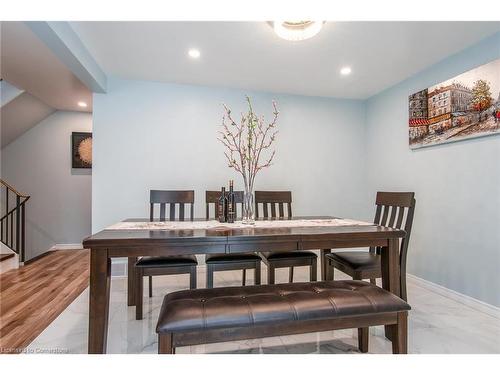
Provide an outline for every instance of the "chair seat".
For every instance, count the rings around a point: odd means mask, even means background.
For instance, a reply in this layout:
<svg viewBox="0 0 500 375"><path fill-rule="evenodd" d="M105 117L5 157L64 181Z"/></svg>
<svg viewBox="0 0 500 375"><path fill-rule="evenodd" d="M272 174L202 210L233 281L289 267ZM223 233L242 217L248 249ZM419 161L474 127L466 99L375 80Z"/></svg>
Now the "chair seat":
<svg viewBox="0 0 500 375"><path fill-rule="evenodd" d="M317 256L314 252L308 251L292 251L288 252L267 252L261 253L266 259L270 261L275 260L294 259L301 258L317 258Z"/></svg>
<svg viewBox="0 0 500 375"><path fill-rule="evenodd" d="M337 252L331 253L326 255L326 257L336 262L340 263L349 267L355 270L366 270L381 269L381 256L376 254L365 251L350 251L346 252Z"/></svg>
<svg viewBox="0 0 500 375"><path fill-rule="evenodd" d="M183 256L174 256L152 257L143 257L137 261L135 265L136 267L153 268L171 267L197 265L198 263L195 255L187 255Z"/></svg>
<svg viewBox="0 0 500 375"><path fill-rule="evenodd" d="M259 261L262 259L257 254L251 253L246 253L242 254L210 254L206 255L205 260L206 264L221 263L243 262L246 261Z"/></svg>

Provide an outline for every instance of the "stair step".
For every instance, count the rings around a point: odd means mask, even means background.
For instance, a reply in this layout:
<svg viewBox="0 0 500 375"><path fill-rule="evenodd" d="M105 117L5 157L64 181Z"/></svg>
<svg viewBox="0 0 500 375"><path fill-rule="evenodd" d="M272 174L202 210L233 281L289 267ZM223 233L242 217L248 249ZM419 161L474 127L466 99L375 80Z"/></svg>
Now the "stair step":
<svg viewBox="0 0 500 375"><path fill-rule="evenodd" d="M7 253L3 254L0 254L0 262L2 262L3 261L11 258L14 257L15 253Z"/></svg>

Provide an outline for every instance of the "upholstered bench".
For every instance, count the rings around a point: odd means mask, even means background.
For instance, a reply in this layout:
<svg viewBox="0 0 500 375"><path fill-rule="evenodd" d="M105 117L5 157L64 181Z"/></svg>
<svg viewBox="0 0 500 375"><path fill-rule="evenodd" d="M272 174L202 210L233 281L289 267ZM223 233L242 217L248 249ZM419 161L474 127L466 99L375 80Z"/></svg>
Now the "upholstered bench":
<svg viewBox="0 0 500 375"><path fill-rule="evenodd" d="M407 353L407 312L411 308L405 301L377 286L363 281L347 280L349 281L334 281L204 289L178 291L165 296L156 329L159 341L158 353L175 353L175 347L208 343L342 329L358 328L358 343L360 352L368 352L368 330L370 326L385 325L391 326L393 340L392 353Z"/></svg>

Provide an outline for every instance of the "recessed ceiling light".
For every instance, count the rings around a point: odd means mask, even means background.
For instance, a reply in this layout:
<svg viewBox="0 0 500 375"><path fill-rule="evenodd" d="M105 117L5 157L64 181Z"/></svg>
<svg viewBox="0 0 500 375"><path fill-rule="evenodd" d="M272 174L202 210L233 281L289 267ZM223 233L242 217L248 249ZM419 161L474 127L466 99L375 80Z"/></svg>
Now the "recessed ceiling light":
<svg viewBox="0 0 500 375"><path fill-rule="evenodd" d="M83 102L84 101L80 101L77 103L79 107L85 107L83 108L87 107L87 103Z"/></svg>
<svg viewBox="0 0 500 375"><path fill-rule="evenodd" d="M200 51L197 49L191 49L188 51L188 55L192 58L196 58L195 59L200 57Z"/></svg>
<svg viewBox="0 0 500 375"><path fill-rule="evenodd" d="M352 71L350 67L348 66L346 66L341 68L340 73L343 75L349 75L351 72Z"/></svg>

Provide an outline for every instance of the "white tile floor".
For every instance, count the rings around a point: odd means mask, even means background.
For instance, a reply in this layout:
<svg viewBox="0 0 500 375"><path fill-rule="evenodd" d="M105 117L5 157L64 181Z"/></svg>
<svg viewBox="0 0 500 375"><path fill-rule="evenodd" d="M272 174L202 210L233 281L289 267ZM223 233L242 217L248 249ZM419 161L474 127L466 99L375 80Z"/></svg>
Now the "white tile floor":
<svg viewBox="0 0 500 375"><path fill-rule="evenodd" d="M409 353L500 353L500 320L484 313L437 294L416 284L409 279L409 301L412 307L409 322ZM188 284L188 275L166 276L154 278L153 298L144 297L144 320L135 321L135 308L126 306L126 278L116 278L112 280L108 338L108 353L157 353L157 337L155 333L155 327L163 295L172 291L185 288ZM343 331L326 332L212 344L177 348L178 353L358 353L356 330L341 330ZM28 352L40 352L51 351L75 353L86 353L87 348L88 318L88 288L48 327L28 346ZM370 330L370 353L391 353L391 343L384 338L383 327L375 327ZM226 271L215 274L215 286L240 285L241 271ZM308 274L306 268L297 268L295 281L307 281ZM205 271L201 267L198 276L198 286L202 288L205 284ZM278 270L277 282L287 282L287 270ZM336 278L342 277L342 273L336 272ZM266 270L264 266L263 276Z"/></svg>

